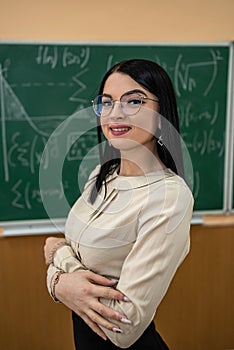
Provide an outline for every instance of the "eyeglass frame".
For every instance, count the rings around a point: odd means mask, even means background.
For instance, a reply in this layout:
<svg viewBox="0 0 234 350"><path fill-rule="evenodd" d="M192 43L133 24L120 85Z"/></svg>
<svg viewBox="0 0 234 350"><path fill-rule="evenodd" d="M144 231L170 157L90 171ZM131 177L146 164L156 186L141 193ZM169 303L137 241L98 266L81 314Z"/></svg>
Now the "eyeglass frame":
<svg viewBox="0 0 234 350"><path fill-rule="evenodd" d="M121 107L121 110L123 114L128 116L129 115L131 116L137 114L140 110L141 109L143 100L150 100L155 102L159 102L159 99L153 99L149 97L142 91L138 89L134 89L127 92L122 95L119 100L113 100L112 96L108 94L102 94L97 96L91 101L93 105L93 109L96 116L100 118L103 117L105 118L106 117L110 115L115 105L115 102L119 102ZM136 112L132 114L128 114L124 113L121 100L125 95L127 96L135 93L136 94L144 94L144 96L140 95L139 96L141 103L139 108ZM109 97L112 103L111 109L110 109L109 113L104 116L97 114L94 108L94 101L100 97L102 96Z"/></svg>

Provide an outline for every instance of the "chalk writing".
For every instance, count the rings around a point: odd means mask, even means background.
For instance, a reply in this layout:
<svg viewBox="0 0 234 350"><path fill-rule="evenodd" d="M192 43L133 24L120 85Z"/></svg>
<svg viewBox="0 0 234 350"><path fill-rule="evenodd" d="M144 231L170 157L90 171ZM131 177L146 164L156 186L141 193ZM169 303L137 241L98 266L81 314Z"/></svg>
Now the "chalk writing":
<svg viewBox="0 0 234 350"><path fill-rule="evenodd" d="M88 63L90 54L90 50L87 46L87 48L82 48L78 54L71 50L70 48L66 47L63 52L62 57L62 64L64 68L65 68L71 65L80 65L81 69L82 68L86 67L87 63Z"/></svg>
<svg viewBox="0 0 234 350"><path fill-rule="evenodd" d="M201 156L208 155L214 153L220 158L224 155L225 143L225 135L223 132L221 139L216 136L214 135L214 131L212 128L209 130L196 130L194 133L193 137L187 133L182 133L182 137L184 140L188 149L193 152L198 154Z"/></svg>
<svg viewBox="0 0 234 350"><path fill-rule="evenodd" d="M199 47L194 56L191 48L179 47L173 52L161 47L139 48L128 46L119 49L114 47L107 50L105 46L56 44L33 44L32 49L27 45L22 46L22 51L16 56L17 49L7 50L3 55L0 47L0 149L1 161L0 176L3 182L3 194L9 199L6 208L0 207L7 214L12 207L15 215L22 219L28 213L29 219L43 210L42 197L53 198L57 201L68 195L69 200L73 201L73 196L76 185L77 179L83 184L95 164L99 163L99 152L95 127L97 118L91 113L91 100L96 93L103 73L116 63L128 57L142 56L151 58L161 65L169 74L174 85L178 103L178 111L183 139L194 163L193 171L187 174L188 182L194 185L194 196L196 200L202 198L205 183L203 166L217 162L217 166L225 168L225 123L227 87L225 85L226 74L228 70L225 51L207 47ZM39 188L39 166L49 175L51 169L58 174L57 167L62 167L62 181L55 181L52 176ZM211 178L210 184L216 185L219 180ZM60 158L64 154L64 165ZM68 123L72 119L75 125ZM189 171L189 166L185 169Z"/></svg>
<svg viewBox="0 0 234 350"><path fill-rule="evenodd" d="M19 132L14 132L11 138L11 143L9 144L7 157L10 168L14 168L19 167L28 168L31 173L34 174L40 163L43 150L45 143L46 145L46 140L44 137L40 138L36 135L29 141L23 141L25 140ZM51 152L55 153L56 151L58 157L58 150L55 147L51 148ZM45 164L48 157L43 157ZM43 165L46 167L46 164Z"/></svg>
<svg viewBox="0 0 234 350"><path fill-rule="evenodd" d="M87 145L95 145L96 141L96 132L88 132L87 134L83 134L79 132L69 133L67 140L67 159L71 161L72 160L82 160L86 155L89 148ZM97 158L98 156L97 150L96 149L96 153L88 156L89 160L91 158Z"/></svg>
<svg viewBox="0 0 234 350"><path fill-rule="evenodd" d="M75 48L67 47L61 49L57 46L46 46L40 45L37 50L37 55L35 60L38 65L48 66L52 69L55 69L59 64L64 68L74 65L78 66L83 69L87 66L89 60L90 54L90 48L88 47L79 49Z"/></svg>
<svg viewBox="0 0 234 350"><path fill-rule="evenodd" d="M192 93L196 88L198 88L201 82L197 73L199 71L204 71L205 74L208 68L210 70L209 79L207 79L205 87L202 92L202 94L204 97L208 95L210 91L211 91L216 79L218 71L218 63L223 60L221 53L217 50L210 50L210 59L205 61L193 62L186 63L186 59L182 53L178 55L174 64L170 66L157 55L155 55L155 61L165 69L169 73L171 73L171 77L174 85L176 96L181 97L184 91Z"/></svg>
<svg viewBox="0 0 234 350"><path fill-rule="evenodd" d="M36 59L36 63L40 65L48 65L53 69L57 66L58 60L58 47L56 46L39 46L37 55Z"/></svg>
<svg viewBox="0 0 234 350"><path fill-rule="evenodd" d="M217 65L218 61L223 59L219 51L210 50L211 60L192 63L187 64L183 62L183 55L181 54L178 56L175 64L174 77L175 90L177 95L181 96L183 90L191 92L196 88L198 84L196 71L199 69L203 69L212 68L211 78L207 82L205 90L203 92L203 96L207 96L210 91L211 90L216 78L218 69Z"/></svg>
<svg viewBox="0 0 234 350"><path fill-rule="evenodd" d="M76 75L72 77L72 81L75 82L76 85L78 85L78 90L70 97L69 98L70 101L77 102L87 102L87 99L82 98L79 96L81 92L85 91L87 88L86 84L82 82L82 80L80 78L82 75L88 71L88 68L84 68L86 69L82 70L76 74Z"/></svg>
<svg viewBox="0 0 234 350"><path fill-rule="evenodd" d="M207 121L208 125L213 126L211 125L215 125L219 115L219 105L218 101L214 101L214 103L212 107L212 112L205 110L200 113L199 113L193 109L193 105L192 102L190 102L184 105L182 103L178 108L180 123L181 127L189 128L192 124L195 124L203 121Z"/></svg>
<svg viewBox="0 0 234 350"><path fill-rule="evenodd" d="M59 200L63 199L64 195L64 189L68 189L68 183L65 181L64 183L60 182L58 187L54 188L44 189L35 188L30 181L26 181L26 182L21 179L19 179L14 185L11 190L13 197L11 203L13 207L24 210L32 210L34 205L42 204L42 196L53 197Z"/></svg>

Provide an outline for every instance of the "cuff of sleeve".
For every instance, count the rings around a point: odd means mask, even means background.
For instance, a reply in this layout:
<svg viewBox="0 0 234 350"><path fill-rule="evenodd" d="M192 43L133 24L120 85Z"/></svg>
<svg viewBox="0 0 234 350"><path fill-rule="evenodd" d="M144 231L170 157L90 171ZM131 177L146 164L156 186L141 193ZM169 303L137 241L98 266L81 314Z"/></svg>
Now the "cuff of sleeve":
<svg viewBox="0 0 234 350"><path fill-rule="evenodd" d="M61 247L55 254L53 264L57 269L62 270L65 272L71 272L75 271L79 269L85 269L85 268L78 259L75 254L71 246L65 246Z"/></svg>
<svg viewBox="0 0 234 350"><path fill-rule="evenodd" d="M52 279L55 274L56 273L60 271L61 270L52 265L49 265L49 267L47 271L47 288L50 295L52 299L56 302L56 301L53 296L52 292L52 288L50 287L52 287L51 283Z"/></svg>
<svg viewBox="0 0 234 350"><path fill-rule="evenodd" d="M58 268L51 264L52 265L49 265L47 272L47 277L46 282L48 291L50 295L54 302L59 303L61 303L56 299L55 298L52 289L52 280L55 274L62 271L62 272L66 272ZM87 270L84 268L79 266L75 266L75 263L72 271L65 271L68 272L73 272L79 270Z"/></svg>

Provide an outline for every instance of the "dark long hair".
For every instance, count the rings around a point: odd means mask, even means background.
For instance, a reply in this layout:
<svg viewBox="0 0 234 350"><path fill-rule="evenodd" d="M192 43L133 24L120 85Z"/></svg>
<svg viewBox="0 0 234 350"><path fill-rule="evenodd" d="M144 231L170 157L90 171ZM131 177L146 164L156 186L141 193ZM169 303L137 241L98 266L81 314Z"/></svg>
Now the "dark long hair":
<svg viewBox="0 0 234 350"><path fill-rule="evenodd" d="M142 59L132 59L130 60L126 60L116 64L106 73L101 83L99 90L99 94L103 93L105 83L109 76L117 71L128 75L129 76L140 85L157 97L159 101L161 119L161 134L163 142L163 146L160 146L157 142L157 149L159 157L164 164L174 172L184 178L183 163L181 145L179 134L179 124L176 100L172 83L166 71L159 65L153 61ZM100 160L101 168L91 192L90 200L93 204L103 184L106 185L106 178L120 167L120 151L110 146L107 141L103 151L102 144L103 136L100 124L100 120L97 116L97 131L99 146ZM159 135L155 135L156 142ZM171 152L173 149L173 157Z"/></svg>

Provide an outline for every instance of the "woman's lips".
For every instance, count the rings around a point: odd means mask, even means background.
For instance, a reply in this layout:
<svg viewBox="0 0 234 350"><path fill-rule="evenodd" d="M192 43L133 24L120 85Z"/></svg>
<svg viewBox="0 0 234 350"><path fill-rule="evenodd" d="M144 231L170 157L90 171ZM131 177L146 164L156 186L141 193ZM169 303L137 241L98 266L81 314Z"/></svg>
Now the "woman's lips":
<svg viewBox="0 0 234 350"><path fill-rule="evenodd" d="M131 127L130 126L126 126L121 125L117 126L110 126L110 130L113 136L121 136L127 133L131 130Z"/></svg>

